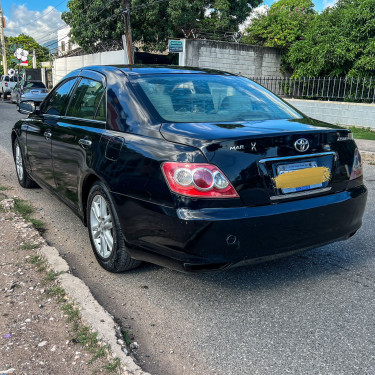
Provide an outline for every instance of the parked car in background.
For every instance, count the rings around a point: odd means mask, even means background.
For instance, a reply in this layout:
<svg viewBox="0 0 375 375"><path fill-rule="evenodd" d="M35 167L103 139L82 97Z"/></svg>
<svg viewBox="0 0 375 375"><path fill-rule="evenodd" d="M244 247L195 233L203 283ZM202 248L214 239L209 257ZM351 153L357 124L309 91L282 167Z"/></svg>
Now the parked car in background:
<svg viewBox="0 0 375 375"><path fill-rule="evenodd" d="M3 99L7 99L8 94L10 94L12 89L16 86L17 82L17 77L15 76L10 77L7 75L3 75L1 76L0 85L0 95L1 95Z"/></svg>
<svg viewBox="0 0 375 375"><path fill-rule="evenodd" d="M33 101L37 105L41 103L48 94L48 90L42 81L25 81L24 85L18 91L17 87L14 87L11 92L11 102L15 103L19 103L21 101Z"/></svg>
<svg viewBox="0 0 375 375"><path fill-rule="evenodd" d="M37 183L65 202L87 224L93 251L100 264L109 271L120 272L136 267L142 260L184 271L207 271L264 261L352 237L361 226L367 195L363 180L361 156L349 130L308 118L261 86L246 78L210 70L175 67L125 67L95 66L75 70L62 79L37 109L33 102L20 102L20 112L30 115L15 124L11 136L18 179L22 187L31 187Z"/></svg>

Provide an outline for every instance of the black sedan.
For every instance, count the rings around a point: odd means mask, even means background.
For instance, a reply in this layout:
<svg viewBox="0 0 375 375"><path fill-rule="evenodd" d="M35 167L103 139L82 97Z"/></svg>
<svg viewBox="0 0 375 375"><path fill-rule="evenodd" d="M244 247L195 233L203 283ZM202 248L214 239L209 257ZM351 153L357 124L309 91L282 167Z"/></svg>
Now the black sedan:
<svg viewBox="0 0 375 375"><path fill-rule="evenodd" d="M135 268L142 260L185 271L199 271L214 270L267 260L351 237L361 226L367 195L363 181L361 157L350 131L308 118L262 87L246 78L215 71L184 68L92 66L73 71L60 81L37 110L32 102L21 102L19 111L30 115L15 124L11 135L17 174L21 186L28 188L37 184L47 189L68 205L88 227L93 250L100 264L109 271L119 272Z"/></svg>

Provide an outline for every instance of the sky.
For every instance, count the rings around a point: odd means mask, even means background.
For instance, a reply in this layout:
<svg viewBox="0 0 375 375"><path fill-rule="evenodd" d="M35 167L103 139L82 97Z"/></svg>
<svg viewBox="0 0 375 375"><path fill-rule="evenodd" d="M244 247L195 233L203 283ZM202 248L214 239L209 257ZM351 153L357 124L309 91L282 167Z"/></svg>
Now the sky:
<svg viewBox="0 0 375 375"><path fill-rule="evenodd" d="M1 0L1 3L7 23L7 27L5 30L5 35L10 36L18 35L23 32L35 38L41 45L53 40L57 39L57 29L63 26L64 24L60 17L62 12L67 10L66 5L68 0L7 0ZM315 4L315 8L318 12L322 11L325 7L333 5L336 0L313 0ZM265 0L263 5L271 5L276 0Z"/></svg>

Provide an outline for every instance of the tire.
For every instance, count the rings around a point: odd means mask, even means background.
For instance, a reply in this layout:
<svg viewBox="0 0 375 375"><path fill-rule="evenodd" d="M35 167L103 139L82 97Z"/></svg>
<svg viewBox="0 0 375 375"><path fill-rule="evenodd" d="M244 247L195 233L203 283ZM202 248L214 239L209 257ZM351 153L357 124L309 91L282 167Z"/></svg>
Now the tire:
<svg viewBox="0 0 375 375"><path fill-rule="evenodd" d="M13 145L13 152L16 170L17 175L19 183L23 188L33 188L38 187L38 186L30 176L26 170L25 165L25 160L22 152L22 148L19 139L16 139Z"/></svg>
<svg viewBox="0 0 375 375"><path fill-rule="evenodd" d="M108 271L117 273L130 270L139 266L141 262L131 258L127 250L117 214L109 192L105 185L101 182L96 182L90 190L87 203L87 221L90 240L94 253L100 265Z"/></svg>
<svg viewBox="0 0 375 375"><path fill-rule="evenodd" d="M8 93L3 91L3 99L6 100L7 100Z"/></svg>

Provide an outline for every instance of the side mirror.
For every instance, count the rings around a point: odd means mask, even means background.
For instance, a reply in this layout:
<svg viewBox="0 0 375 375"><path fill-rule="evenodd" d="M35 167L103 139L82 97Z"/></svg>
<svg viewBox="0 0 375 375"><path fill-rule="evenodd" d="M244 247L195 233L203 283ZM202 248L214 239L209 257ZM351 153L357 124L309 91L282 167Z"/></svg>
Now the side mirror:
<svg viewBox="0 0 375 375"><path fill-rule="evenodd" d="M32 101L22 101L19 103L18 112L20 112L22 114L31 114L36 112L36 106L34 102Z"/></svg>

